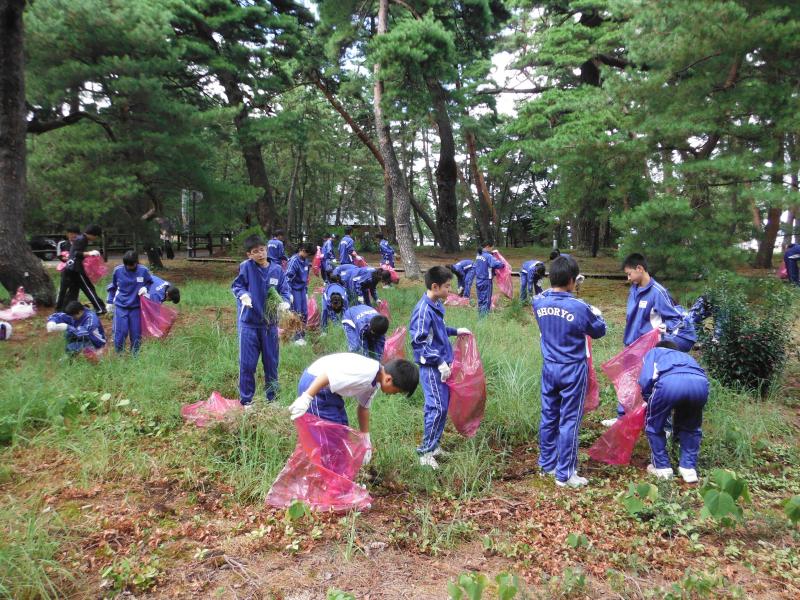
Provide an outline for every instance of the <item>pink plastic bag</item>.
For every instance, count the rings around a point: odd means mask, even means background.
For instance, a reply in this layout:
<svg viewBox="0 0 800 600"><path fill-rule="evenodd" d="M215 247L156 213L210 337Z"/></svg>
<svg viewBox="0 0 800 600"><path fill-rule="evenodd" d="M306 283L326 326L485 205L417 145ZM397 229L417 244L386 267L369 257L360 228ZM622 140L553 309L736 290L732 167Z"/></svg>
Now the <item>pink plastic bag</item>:
<svg viewBox="0 0 800 600"><path fill-rule="evenodd" d="M239 401L225 398L218 392L214 391L206 401L201 401L191 404L185 405L181 407L181 415L187 423L193 423L199 427L205 427L216 422L221 421L229 414L241 410L242 406Z"/></svg>
<svg viewBox="0 0 800 600"><path fill-rule="evenodd" d="M500 252L495 250L494 254L500 261L504 263L504 267L496 271L495 275L498 287L501 293L511 300L513 296L512 269L510 265Z"/></svg>
<svg viewBox="0 0 800 600"><path fill-rule="evenodd" d="M368 265L364 258L357 254L353 261L353 264L358 267L367 267Z"/></svg>
<svg viewBox="0 0 800 600"><path fill-rule="evenodd" d="M641 337L613 358L602 364L601 368L614 385L619 403L624 407L626 413L636 408L643 400L638 380L643 364L643 357L658 343L660 336L659 331L655 329Z"/></svg>
<svg viewBox="0 0 800 600"><path fill-rule="evenodd" d="M781 263L777 271L777 275L780 279L787 280L788 278L788 273L785 262L781 262Z"/></svg>
<svg viewBox="0 0 800 600"><path fill-rule="evenodd" d="M387 264L380 264L380 268L389 272L390 274L392 284L396 284L400 281L399 275L394 268Z"/></svg>
<svg viewBox="0 0 800 600"><path fill-rule="evenodd" d="M34 300L32 296L26 293L23 287L19 287L15 295L11 299L9 309L0 311L0 320L9 321L26 319L35 315L36 311Z"/></svg>
<svg viewBox="0 0 800 600"><path fill-rule="evenodd" d="M177 311L145 297L141 295L140 299L141 305L141 327L143 336L148 337L163 338L168 335L178 315Z"/></svg>
<svg viewBox="0 0 800 600"><path fill-rule="evenodd" d="M646 406L642 401L636 409L620 418L590 447L588 454L594 460L614 465L629 465L633 450L638 439L645 426Z"/></svg>
<svg viewBox="0 0 800 600"><path fill-rule="evenodd" d="M318 245L315 257L313 258L311 267L312 271L315 276L320 276L321 262L323 255L319 246Z"/></svg>
<svg viewBox="0 0 800 600"><path fill-rule="evenodd" d="M383 356L381 362L385 364L391 360L398 359L405 359L405 339L407 331L405 325L397 328L393 334L385 341Z"/></svg>
<svg viewBox="0 0 800 600"><path fill-rule="evenodd" d="M458 336L455 349L451 375L447 382L450 392L450 400L448 413L457 431L467 438L474 436L483 418L487 394L486 389L486 382L483 368L474 335L472 333Z"/></svg>
<svg viewBox="0 0 800 600"><path fill-rule="evenodd" d="M383 299L379 299L376 304L376 308L377 312L384 316L391 321L391 317L389 305L387 301Z"/></svg>
<svg viewBox="0 0 800 600"><path fill-rule="evenodd" d="M306 325L307 329L319 329L321 322L321 315L318 308L318 304L314 296L308 297L307 305L308 311Z"/></svg>
<svg viewBox="0 0 800 600"><path fill-rule="evenodd" d="M305 502L312 510L342 512L355 509L362 510L370 507L372 500L366 489L353 481L363 462L368 446L363 434L343 425L319 419L308 413L294 421L298 434L298 441L294 452L270 489L266 500L269 505L284 509L296 501Z"/></svg>
<svg viewBox="0 0 800 600"><path fill-rule="evenodd" d="M588 353L587 361L588 373L588 378L586 396L584 406L584 414L595 410L599 405L599 385L596 373L593 366L593 362L592 339L588 336L586 336L587 349Z"/></svg>
<svg viewBox="0 0 800 600"><path fill-rule="evenodd" d="M90 348L86 347L81 351L81 355L89 362L95 364L99 364L100 360L104 354L104 348L98 349Z"/></svg>
<svg viewBox="0 0 800 600"><path fill-rule="evenodd" d="M490 310L496 310L499 299L499 294L493 294L491 299Z"/></svg>
<svg viewBox="0 0 800 600"><path fill-rule="evenodd" d="M467 297L462 297L456 294L449 293L443 304L446 306L451 306L470 307L470 299Z"/></svg>
<svg viewBox="0 0 800 600"><path fill-rule="evenodd" d="M84 270L92 283L96 283L107 274L107 267L102 257L91 255L85 257L83 261ZM66 267L66 262L60 262L56 267L58 271L63 271ZM68 253L62 253L62 255L66 254L68 257Z"/></svg>

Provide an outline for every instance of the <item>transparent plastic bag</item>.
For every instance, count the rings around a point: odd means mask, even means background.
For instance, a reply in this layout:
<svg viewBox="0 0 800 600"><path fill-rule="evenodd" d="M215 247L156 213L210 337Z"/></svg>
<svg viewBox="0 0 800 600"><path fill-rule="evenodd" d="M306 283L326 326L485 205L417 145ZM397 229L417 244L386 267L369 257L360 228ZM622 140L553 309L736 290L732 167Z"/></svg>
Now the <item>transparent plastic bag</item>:
<svg viewBox="0 0 800 600"><path fill-rule="evenodd" d="M322 259L323 255L319 246L317 246L317 250L312 262L311 266L312 272L315 276L320 276L321 264Z"/></svg>
<svg viewBox="0 0 800 600"><path fill-rule="evenodd" d="M376 304L375 308L378 313L384 316L391 321L391 315L389 306L388 301L383 299L379 299Z"/></svg>
<svg viewBox="0 0 800 600"><path fill-rule="evenodd" d="M586 396L584 406L584 413L590 412L596 409L599 405L599 385L596 373L593 366L593 360L592 339L587 335L586 340L588 353L587 362L588 374L588 378Z"/></svg>
<svg viewBox="0 0 800 600"><path fill-rule="evenodd" d="M323 420L307 413L294 421L298 434L298 441L294 452L270 489L266 500L269 505L280 508L286 508L296 501L304 501L312 510L342 512L355 509L362 510L371 507L372 500L366 489L353 481L361 466L369 446L361 433L343 425Z"/></svg>
<svg viewBox="0 0 800 600"><path fill-rule="evenodd" d="M395 359L405 359L405 340L407 329L404 325L397 328L393 334L385 340L383 356L381 362L385 363Z"/></svg>
<svg viewBox="0 0 800 600"><path fill-rule="evenodd" d="M470 298L466 297L458 296L460 295L449 293L443 304L446 306L469 307L470 305Z"/></svg>
<svg viewBox="0 0 800 600"><path fill-rule="evenodd" d="M614 385L619 403L624 407L626 413L636 408L643 400L638 380L643 364L643 357L658 343L660 336L659 331L654 329L641 337L610 360L602 364L601 368Z"/></svg>
<svg viewBox="0 0 800 600"><path fill-rule="evenodd" d="M308 298L307 307L308 312L307 315L306 327L309 329L319 329L321 322L321 314L316 299L313 295Z"/></svg>
<svg viewBox="0 0 800 600"><path fill-rule="evenodd" d="M0 320L9 321L26 319L36 315L36 309L33 297L25 291L23 287L19 287L10 302L10 308L5 310L0 311Z"/></svg>
<svg viewBox="0 0 800 600"><path fill-rule="evenodd" d="M494 254L498 260L504 263L504 267L495 271L495 276L498 288L503 295L510 299L513 297L512 267L499 251L494 251Z"/></svg>
<svg viewBox="0 0 800 600"><path fill-rule="evenodd" d="M487 394L485 375L474 335L472 333L458 336L455 349L451 375L447 382L450 392L450 401L448 411L450 418L458 432L468 438L474 436L478 429L484 415Z"/></svg>
<svg viewBox="0 0 800 600"><path fill-rule="evenodd" d="M187 423L192 423L200 427L205 427L209 425L225 419L227 415L242 410L242 406L239 401L225 398L218 392L214 391L206 401L200 401L195 403L182 406L181 411L181 415Z"/></svg>
<svg viewBox="0 0 800 600"><path fill-rule="evenodd" d="M145 297L146 296L140 296L141 310L141 327L143 336L148 337L163 338L168 335L178 315L177 311Z"/></svg>
<svg viewBox="0 0 800 600"><path fill-rule="evenodd" d="M614 465L625 465L629 464L635 445L645 426L646 406L642 401L635 410L628 412L613 425L590 447L588 454L594 460Z"/></svg>

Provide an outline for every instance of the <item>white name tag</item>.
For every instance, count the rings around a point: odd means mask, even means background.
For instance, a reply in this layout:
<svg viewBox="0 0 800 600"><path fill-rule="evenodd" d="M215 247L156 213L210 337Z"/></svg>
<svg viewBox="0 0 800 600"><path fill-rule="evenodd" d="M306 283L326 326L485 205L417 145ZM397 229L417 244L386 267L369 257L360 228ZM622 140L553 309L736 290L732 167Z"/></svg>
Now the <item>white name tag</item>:
<svg viewBox="0 0 800 600"><path fill-rule="evenodd" d="M278 279L276 278L270 278L269 282L271 286L272 285L277 285L278 283Z"/></svg>
<svg viewBox="0 0 800 600"><path fill-rule="evenodd" d="M137 277L136 280L138 282L143 282L143 277Z"/></svg>
<svg viewBox="0 0 800 600"><path fill-rule="evenodd" d="M639 303L639 308L646 308L647 306L647 301L645 300L641 300Z"/></svg>

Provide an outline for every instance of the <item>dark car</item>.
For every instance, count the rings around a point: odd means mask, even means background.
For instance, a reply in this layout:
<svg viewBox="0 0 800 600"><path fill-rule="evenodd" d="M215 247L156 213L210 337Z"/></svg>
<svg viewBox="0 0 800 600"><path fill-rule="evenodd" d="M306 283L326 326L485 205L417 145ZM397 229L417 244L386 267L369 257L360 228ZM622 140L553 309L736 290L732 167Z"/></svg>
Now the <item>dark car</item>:
<svg viewBox="0 0 800 600"><path fill-rule="evenodd" d="M38 235L30 237L29 244L33 253L43 260L47 261L54 260L57 255L57 250L59 242L66 240L66 237L62 235L52 235L48 236L44 235Z"/></svg>

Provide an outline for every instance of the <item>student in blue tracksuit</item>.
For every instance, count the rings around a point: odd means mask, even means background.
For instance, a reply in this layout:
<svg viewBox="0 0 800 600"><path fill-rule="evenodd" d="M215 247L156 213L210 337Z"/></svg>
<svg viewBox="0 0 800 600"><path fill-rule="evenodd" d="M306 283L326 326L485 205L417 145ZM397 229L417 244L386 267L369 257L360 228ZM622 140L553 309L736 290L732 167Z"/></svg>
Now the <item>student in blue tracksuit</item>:
<svg viewBox="0 0 800 600"><path fill-rule="evenodd" d="M351 235L353 228L351 227L345 227L345 234L342 238L339 244L339 261L340 265L353 264L354 256L356 255L355 244Z"/></svg>
<svg viewBox="0 0 800 600"><path fill-rule="evenodd" d="M788 280L792 284L800 286L800 244L794 243L784 243L784 251L783 258L786 269L787 270Z"/></svg>
<svg viewBox="0 0 800 600"><path fill-rule="evenodd" d="M678 327L672 330L667 330L662 337L663 340L668 340L673 342L681 352L690 352L697 340L697 336L693 316L681 306L675 303L676 310L681 314L681 318Z"/></svg>
<svg viewBox="0 0 800 600"><path fill-rule="evenodd" d="M702 434L701 428L703 409L708 399L709 385L706 373L691 356L678 350L673 342L664 340L645 355L642 370L638 381L644 400L648 403L645 430L651 449L651 463L647 468L648 472L662 479L671 479L674 474L666 448L666 438L665 427L674 410L674 434L680 445L679 473L687 483L694 483L698 481L696 469Z"/></svg>
<svg viewBox="0 0 800 600"><path fill-rule="evenodd" d="M344 264L336 267L330 274L330 281L341 284L347 291L348 295L348 300L351 305L357 301L351 285L351 279L359 268L352 264Z"/></svg>
<svg viewBox="0 0 800 600"><path fill-rule="evenodd" d="M386 284L391 283L391 275L387 270L368 267L358 267L350 280L351 293L355 298L357 303L372 306L372 302L377 302L378 298L377 291L377 286L380 281Z"/></svg>
<svg viewBox="0 0 800 600"><path fill-rule="evenodd" d="M153 282L149 287L146 296L146 297L155 302L163 304L167 299L176 304L180 302L180 290L175 286L155 275L150 274Z"/></svg>
<svg viewBox="0 0 800 600"><path fill-rule="evenodd" d="M405 394L410 397L416 389L419 375L413 363L397 358L382 366L378 361L355 354L341 353L324 356L314 361L303 373L298 384L298 398L288 407L293 420L310 413L324 420L349 426L343 395L353 397L358 401L357 415L360 432L365 435L368 448L363 464L368 464L372 455L370 432L370 410L372 402L379 388L384 394ZM322 456L323 462L328 457Z"/></svg>
<svg viewBox="0 0 800 600"><path fill-rule="evenodd" d="M282 300L278 308L279 313L288 310L291 294L288 282L280 264L270 263L267 258L267 250L263 240L256 234L245 239L244 244L248 259L240 264L238 274L231 286L232 292L237 301L237 323L239 347L239 384L240 402L247 408L252 405L255 388L255 373L260 356L265 375L265 389L267 402L273 402L278 389L279 344L277 328L277 318L275 314L265 314L268 294L274 288Z"/></svg>
<svg viewBox="0 0 800 600"><path fill-rule="evenodd" d="M446 299L451 290L452 273L448 267L436 266L425 272L425 284L427 289L413 310L409 322L409 333L415 361L419 366L424 398L424 433L422 442L417 449L421 464L438 470L438 463L435 457L441 452L439 445L446 422L450 394L446 382L450 375L453 358L453 350L448 337L469 334L469 330L464 328L456 329L446 326L444 319L445 311L442 301Z"/></svg>
<svg viewBox="0 0 800 600"><path fill-rule="evenodd" d="M47 332L63 331L66 339L66 353L71 354L77 354L86 349L98 351L104 348L106 344L106 338L104 329L96 313L86 308L78 301L72 301L65 306L65 311L52 314L47 321L46 328Z"/></svg>
<svg viewBox="0 0 800 600"><path fill-rule="evenodd" d="M449 268L457 278L458 291L458 295L462 297L469 297L471 292L471 288L474 277L474 260L466 259L453 264L449 266Z"/></svg>
<svg viewBox="0 0 800 600"><path fill-rule="evenodd" d="M140 296L146 294L149 286L153 283L152 277L148 269L139 264L137 252L130 250L123 255L123 264L116 267L113 272L111 282L107 287L108 292L107 303L113 310L113 323L114 345L117 352L124 352L126 339L130 336L130 346L133 353L138 352L141 342L141 309Z"/></svg>
<svg viewBox="0 0 800 600"><path fill-rule="evenodd" d="M595 339L605 336L606 325L599 310L574 297L579 267L574 258L561 256L551 261L550 276L551 288L533 298L532 305L541 336L541 350L543 358L541 385L540 456L539 465L544 473L554 475L558 486L581 487L589 482L577 474L578 440L587 387L588 376L586 335Z"/></svg>
<svg viewBox="0 0 800 600"><path fill-rule="evenodd" d="M322 306L321 326L324 331L329 321L340 321L344 312L348 309L349 305L347 291L341 284L334 282L330 282L324 287L322 298Z"/></svg>
<svg viewBox="0 0 800 600"><path fill-rule="evenodd" d="M545 266L542 261L534 260L524 262L520 269L520 300L524 303L529 295L532 297L536 295L541 294L543 290L539 282L545 277Z"/></svg>
<svg viewBox="0 0 800 600"><path fill-rule="evenodd" d="M349 352L360 354L380 361L383 356L385 341L385 335L389 326L389 320L369 306L359 305L348 309L342 316L342 325L348 344Z"/></svg>
<svg viewBox="0 0 800 600"><path fill-rule="evenodd" d="M378 233L374 237L379 240L379 246L381 257L381 264L384 264L394 268L395 264L395 251L386 239L382 233Z"/></svg>
<svg viewBox="0 0 800 600"><path fill-rule="evenodd" d="M488 314L491 308L491 302L493 287L493 281L494 271L503 267L505 265L492 254L492 243L487 241L483 243L479 252L474 262L474 278L478 299L478 307L479 315L484 316Z"/></svg>
<svg viewBox="0 0 800 600"><path fill-rule="evenodd" d="M296 254L291 257L288 263L286 273L286 277L292 294L291 309L300 316L305 325L308 317L307 297L310 266L310 262L308 259L315 253L315 249L313 245L309 243L305 243L300 245ZM298 332L294 343L297 345L305 345L304 332Z"/></svg>
<svg viewBox="0 0 800 600"><path fill-rule="evenodd" d="M284 242L284 232L280 229L276 229L272 238L267 245L267 258L269 262L276 264L280 266L286 261L288 260L285 253Z"/></svg>
<svg viewBox="0 0 800 600"><path fill-rule="evenodd" d="M333 249L334 237L331 233L325 233L323 237L323 244L321 248L322 257L320 264L320 274L323 280L327 283L330 271L334 270L335 256Z"/></svg>

